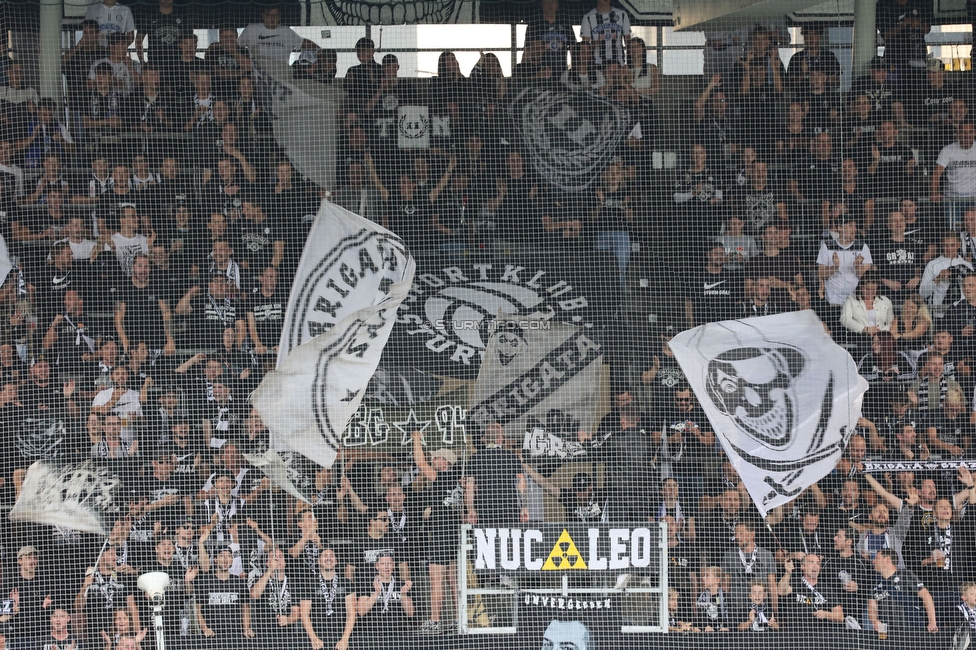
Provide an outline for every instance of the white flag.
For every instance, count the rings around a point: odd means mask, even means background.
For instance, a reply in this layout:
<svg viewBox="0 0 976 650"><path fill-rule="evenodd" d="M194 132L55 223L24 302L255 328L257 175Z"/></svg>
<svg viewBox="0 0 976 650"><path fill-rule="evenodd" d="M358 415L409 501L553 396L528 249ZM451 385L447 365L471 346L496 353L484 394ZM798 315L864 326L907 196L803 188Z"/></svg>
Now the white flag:
<svg viewBox="0 0 976 650"><path fill-rule="evenodd" d="M869 385L858 373L852 357L826 334L818 317L810 310L749 319L706 324L678 334L668 343L723 446L762 515L787 502L833 470L860 418L862 398Z"/></svg>
<svg viewBox="0 0 976 650"><path fill-rule="evenodd" d="M279 351L278 369L267 374L250 399L270 431L272 447L279 451L295 451L328 468L334 460L346 425L357 409L394 324L398 307L406 296L413 279L415 263L398 236L334 204L323 202L307 241L289 299Z"/></svg>
<svg viewBox="0 0 976 650"><path fill-rule="evenodd" d="M500 315L492 324L492 331L471 399L468 421L483 427L495 423L503 425L508 437L524 440L523 446L532 455L570 457L582 454L584 450L577 437L579 431L594 431L601 416L601 390L606 388L602 348L584 329L567 324Z"/></svg>
<svg viewBox="0 0 976 650"><path fill-rule="evenodd" d="M28 522L50 525L80 531L108 535L115 519L126 512L121 479L110 467L90 460L75 464L65 465L43 460L32 464L26 473L22 487L17 499L9 514L9 520L16 522Z"/></svg>
<svg viewBox="0 0 976 650"><path fill-rule="evenodd" d="M311 505L310 499L297 488L292 480L292 469L283 457L272 449L268 449L262 454L244 454L246 460L253 466L261 470L273 485L283 490L294 497Z"/></svg>

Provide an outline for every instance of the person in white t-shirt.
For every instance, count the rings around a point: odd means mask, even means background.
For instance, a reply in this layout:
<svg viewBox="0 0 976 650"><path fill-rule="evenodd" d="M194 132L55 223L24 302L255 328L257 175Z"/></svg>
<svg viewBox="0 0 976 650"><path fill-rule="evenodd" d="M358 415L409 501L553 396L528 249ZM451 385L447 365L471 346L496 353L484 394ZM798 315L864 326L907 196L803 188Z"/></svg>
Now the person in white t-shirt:
<svg viewBox="0 0 976 650"><path fill-rule="evenodd" d="M117 0L104 0L89 6L84 19L97 21L99 25L100 43L103 47L107 46L106 36L110 33L124 34L128 37L127 44L133 43L136 28L131 10L127 6L117 4Z"/></svg>
<svg viewBox="0 0 976 650"><path fill-rule="evenodd" d="M252 55L256 55L288 64L292 52L300 50L318 50L318 46L311 41L303 38L290 28L281 24L281 12L279 7L272 6L265 9L262 13L262 23L253 23L248 25L239 36L237 41L239 46L246 47Z"/></svg>
<svg viewBox="0 0 976 650"><path fill-rule="evenodd" d="M839 307L843 305L847 297L853 296L862 275L872 268L873 262L868 245L857 238L858 226L853 216L846 214L839 217L837 221L837 236L824 239L821 245L817 260L819 278L822 283L822 295L831 306Z"/></svg>
<svg viewBox="0 0 976 650"><path fill-rule="evenodd" d="M581 38L592 53L594 63L600 69L609 64L626 65L626 52L631 36L631 30L629 16L626 12L620 9L611 7L610 0L598 0L597 6L583 17L581 23Z"/></svg>
<svg viewBox="0 0 976 650"><path fill-rule="evenodd" d="M966 120L957 128L957 141L945 146L939 154L931 176L930 201L934 203L940 203L943 197L940 191L940 182L944 174L947 182L945 198L950 199L945 208L949 228L956 229L964 210L976 204L976 149L973 145L976 138L976 127L971 120Z"/></svg>
<svg viewBox="0 0 976 650"><path fill-rule="evenodd" d="M127 277L132 277L132 263L137 255L148 255L155 238L154 232L149 237L137 232L140 221L135 205L124 205L120 212L120 226L118 231L112 235L106 245L114 250L122 273Z"/></svg>

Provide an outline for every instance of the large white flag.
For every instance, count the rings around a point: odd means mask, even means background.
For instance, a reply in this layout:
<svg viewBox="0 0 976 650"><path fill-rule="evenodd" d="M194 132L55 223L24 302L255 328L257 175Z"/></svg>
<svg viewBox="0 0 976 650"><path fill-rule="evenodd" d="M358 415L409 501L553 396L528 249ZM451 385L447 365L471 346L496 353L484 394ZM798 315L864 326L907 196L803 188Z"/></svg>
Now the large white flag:
<svg viewBox="0 0 976 650"><path fill-rule="evenodd" d="M828 337L814 311L806 311L707 324L678 334L669 344L723 446L762 515L796 497L801 492L833 470L860 418L862 398L869 385L859 374L851 356Z"/></svg>
<svg viewBox="0 0 976 650"><path fill-rule="evenodd" d="M492 324L492 331L471 398L468 420L481 427L494 423L503 424L507 436L523 440L523 446L530 454L563 457L577 456L584 451L577 437L578 431L594 431L602 415L601 389L606 388L602 348L585 330L577 326L549 321L500 315Z"/></svg>
<svg viewBox="0 0 976 650"><path fill-rule="evenodd" d="M406 296L413 279L415 263L398 236L334 204L323 202L307 241L289 299L279 351L278 369L268 374L250 398L271 433L272 447L279 451L295 451L328 468L334 461L346 424L357 409L394 324L397 308Z"/></svg>

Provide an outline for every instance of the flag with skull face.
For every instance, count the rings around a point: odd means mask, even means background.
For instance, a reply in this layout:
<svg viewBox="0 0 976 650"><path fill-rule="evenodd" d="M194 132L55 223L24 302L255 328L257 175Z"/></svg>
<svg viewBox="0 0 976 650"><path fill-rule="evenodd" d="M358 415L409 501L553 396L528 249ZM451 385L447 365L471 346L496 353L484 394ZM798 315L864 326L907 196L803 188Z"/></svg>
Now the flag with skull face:
<svg viewBox="0 0 976 650"><path fill-rule="evenodd" d="M813 311L803 311L756 318L706 324L679 334L668 343L709 419L720 442L763 516L774 507L788 502L833 469L860 417L863 395L868 386L848 353L829 338Z"/></svg>

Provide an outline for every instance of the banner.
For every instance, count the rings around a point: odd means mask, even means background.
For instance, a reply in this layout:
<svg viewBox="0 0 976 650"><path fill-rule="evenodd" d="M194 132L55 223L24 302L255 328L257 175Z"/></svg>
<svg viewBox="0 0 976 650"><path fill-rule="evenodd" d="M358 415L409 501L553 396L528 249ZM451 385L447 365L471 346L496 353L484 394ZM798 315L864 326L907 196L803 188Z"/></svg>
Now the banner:
<svg viewBox="0 0 976 650"><path fill-rule="evenodd" d="M858 373L851 355L831 340L813 311L802 311L757 318L706 324L677 334L669 344L734 467L738 472L762 515L788 501L833 470L860 418L862 398L869 385Z"/></svg>
<svg viewBox="0 0 976 650"><path fill-rule="evenodd" d="M117 517L127 511L127 504L123 496L122 480L109 466L89 460L78 464L61 465L48 461L38 461L31 465L26 473L20 493L9 514L9 519L14 522L26 522L49 525L72 530L107 535Z"/></svg>
<svg viewBox="0 0 976 650"><path fill-rule="evenodd" d="M279 351L278 368L265 377L250 398L270 430L272 447L278 451L294 451L328 468L334 460L346 425L358 408L394 324L397 308L406 296L414 275L414 262L399 237L365 219L331 203L323 202L306 244L289 299Z"/></svg>
<svg viewBox="0 0 976 650"><path fill-rule="evenodd" d="M337 118L343 97L339 84L324 84L308 80L293 80L291 68L280 62L252 56L252 73L257 93L263 108L272 118L275 139L299 173L328 191L335 187Z"/></svg>
<svg viewBox="0 0 976 650"><path fill-rule="evenodd" d="M398 149L428 149L431 133L428 107L416 105L399 106L398 112L397 125Z"/></svg>
<svg viewBox="0 0 976 650"><path fill-rule="evenodd" d="M908 472L933 471L958 470L961 466L971 470L976 470L976 460L942 460L938 461L864 461L863 473Z"/></svg>
<svg viewBox="0 0 976 650"><path fill-rule="evenodd" d="M468 538L473 542L466 547L474 551L473 557L469 555L475 570L514 572L548 572L561 573L610 572L625 573L640 568L645 575L660 575L660 546L667 530L659 524L605 524L587 526L582 524L525 524L518 527L499 528L475 526L468 532Z"/></svg>
<svg viewBox="0 0 976 650"><path fill-rule="evenodd" d="M474 24L478 22L478 0L438 0L422 2L418 0L338 0L333 2L314 2L310 4L311 16L305 24L314 25L359 26L407 25L418 24ZM381 50L383 43L381 35L377 44Z"/></svg>
<svg viewBox="0 0 976 650"><path fill-rule="evenodd" d="M468 421L482 429L492 423L502 423L509 437L522 439L528 432L537 432L541 444L548 449L550 435L571 445L578 444L577 431L594 431L601 416L601 389L606 389L602 348L585 330L571 325L542 320L524 319L500 315L492 324L487 350L472 394Z"/></svg>
<svg viewBox="0 0 976 650"><path fill-rule="evenodd" d="M586 189L600 174L616 153L619 145L632 129L631 118L626 108L594 93L574 90L570 88L530 85L523 88L514 98L509 109L511 118L521 137L524 150L530 158L532 166L541 177L564 191L580 191Z"/></svg>
<svg viewBox="0 0 976 650"><path fill-rule="evenodd" d="M575 260L540 260L538 255L497 263L467 260L458 264L428 264L418 271L408 296L401 306L383 365L401 367L405 358L416 368L435 375L471 380L477 378L489 335L489 326L498 314L516 314L526 319L569 323L584 328L598 327L604 314L601 287L606 274L600 275L593 265L581 265Z"/></svg>

